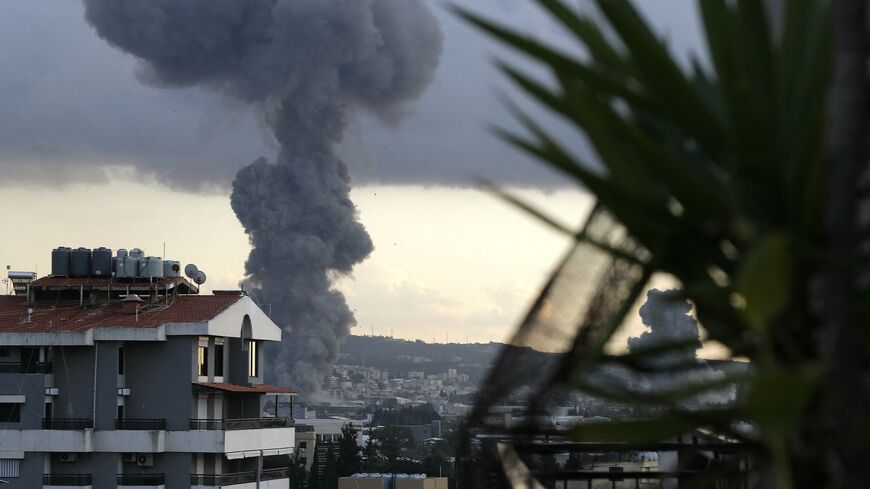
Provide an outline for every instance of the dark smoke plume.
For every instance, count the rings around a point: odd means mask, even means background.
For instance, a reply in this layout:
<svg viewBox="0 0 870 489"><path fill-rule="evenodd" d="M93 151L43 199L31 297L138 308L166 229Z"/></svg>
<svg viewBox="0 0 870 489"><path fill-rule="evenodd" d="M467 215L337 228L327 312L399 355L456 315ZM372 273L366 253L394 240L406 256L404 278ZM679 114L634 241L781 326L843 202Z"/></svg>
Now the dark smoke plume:
<svg viewBox="0 0 870 489"><path fill-rule="evenodd" d="M272 318L287 329L284 340L273 358L274 378L310 394L319 390L319 378L337 356L339 344L356 322L342 294L331 287L334 276L349 273L374 250L372 242L358 218L349 196L350 180L346 166L333 152L355 110L369 110L387 123L398 119L402 105L418 97L431 80L439 60L442 38L436 19L422 0L86 0L86 18L106 41L143 61L141 78L156 86L207 86L256 107L281 148L274 164L261 159L239 171L233 184L231 204L254 246L246 264L249 288L253 288L260 302L271 304Z"/></svg>

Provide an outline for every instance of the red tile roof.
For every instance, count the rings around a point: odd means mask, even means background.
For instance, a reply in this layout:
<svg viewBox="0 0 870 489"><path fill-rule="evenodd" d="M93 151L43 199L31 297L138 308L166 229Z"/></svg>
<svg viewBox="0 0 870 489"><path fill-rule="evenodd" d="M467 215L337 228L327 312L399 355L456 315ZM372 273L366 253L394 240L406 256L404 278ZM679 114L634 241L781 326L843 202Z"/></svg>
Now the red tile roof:
<svg viewBox="0 0 870 489"><path fill-rule="evenodd" d="M246 393L269 394L296 394L296 391L284 387L266 384L255 384L251 386L247 386L225 383L193 383L196 385L233 393Z"/></svg>
<svg viewBox="0 0 870 489"><path fill-rule="evenodd" d="M138 311L138 322L135 315L122 312L122 305L117 303L88 306L49 305L38 303L30 306L33 310L29 322L25 298L21 296L0 296L0 332L80 332L95 328L129 327L138 328L153 328L167 323L206 322L234 303L241 299L240 295L181 295L170 301L169 305L162 303L144 306Z"/></svg>

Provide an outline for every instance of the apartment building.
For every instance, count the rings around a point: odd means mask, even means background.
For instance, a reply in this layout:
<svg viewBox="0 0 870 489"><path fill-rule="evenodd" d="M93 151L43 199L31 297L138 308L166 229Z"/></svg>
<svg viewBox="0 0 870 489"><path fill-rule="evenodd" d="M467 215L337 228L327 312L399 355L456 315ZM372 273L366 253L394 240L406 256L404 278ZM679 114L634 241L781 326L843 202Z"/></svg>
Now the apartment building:
<svg viewBox="0 0 870 489"><path fill-rule="evenodd" d="M12 489L109 488L272 488L289 489L287 462L295 444L294 421L265 413L266 400L275 395L274 406L294 393L288 388L263 384L264 362L263 343L281 340L281 331L251 298L238 291L199 296L197 286L181 276L116 277L112 276L53 276L16 282L16 295L0 296L0 487Z"/></svg>

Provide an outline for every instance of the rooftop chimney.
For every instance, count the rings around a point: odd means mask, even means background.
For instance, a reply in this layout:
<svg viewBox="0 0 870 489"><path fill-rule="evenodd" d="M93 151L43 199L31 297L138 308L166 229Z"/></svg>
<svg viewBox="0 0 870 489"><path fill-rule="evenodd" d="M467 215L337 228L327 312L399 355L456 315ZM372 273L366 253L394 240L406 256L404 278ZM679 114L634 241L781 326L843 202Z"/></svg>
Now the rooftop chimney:
<svg viewBox="0 0 870 489"><path fill-rule="evenodd" d="M129 314L136 314L139 308L144 304L144 300L140 298L137 294L130 294L121 299L120 302L122 306L122 312Z"/></svg>

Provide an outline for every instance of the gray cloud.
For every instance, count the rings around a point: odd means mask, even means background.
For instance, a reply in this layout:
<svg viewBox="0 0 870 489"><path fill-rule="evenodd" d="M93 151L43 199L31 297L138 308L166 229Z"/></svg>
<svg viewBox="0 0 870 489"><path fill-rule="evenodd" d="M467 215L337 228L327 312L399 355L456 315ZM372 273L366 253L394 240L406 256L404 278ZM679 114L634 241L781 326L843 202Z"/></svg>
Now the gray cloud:
<svg viewBox="0 0 870 489"><path fill-rule="evenodd" d="M141 85L139 79L151 76L133 57L114 50L97 38L83 20L82 5L68 0L6 0L0 23L0 39L7 48L0 51L0 114L0 168L5 168L3 182L56 185L61 182L107 180L106 168L117 166L133 167L143 176L188 192L209 189L226 192L237 170L257 157L275 158L279 144L262 132L256 113L243 105L230 103L203 87L177 87L167 91ZM401 126L383 125L385 115L356 119L340 150L356 183L407 183L441 185L466 185L481 177L508 184L544 187L564 186L566 181L495 139L487 131L488 124L516 127L498 97L499 92L517 96L489 63L496 56L520 60L433 4L445 35L444 54L432 86L414 106L406 109ZM530 2L515 0L471 0L457 2L565 47L573 45ZM692 0L639 3L676 47L696 45L700 40ZM589 156L584 144L570 128L544 116L546 123L583 156ZM164 82L179 82L189 75L180 69L177 79ZM228 67L237 59L231 56L221 61ZM147 12L148 1L138 7Z"/></svg>

